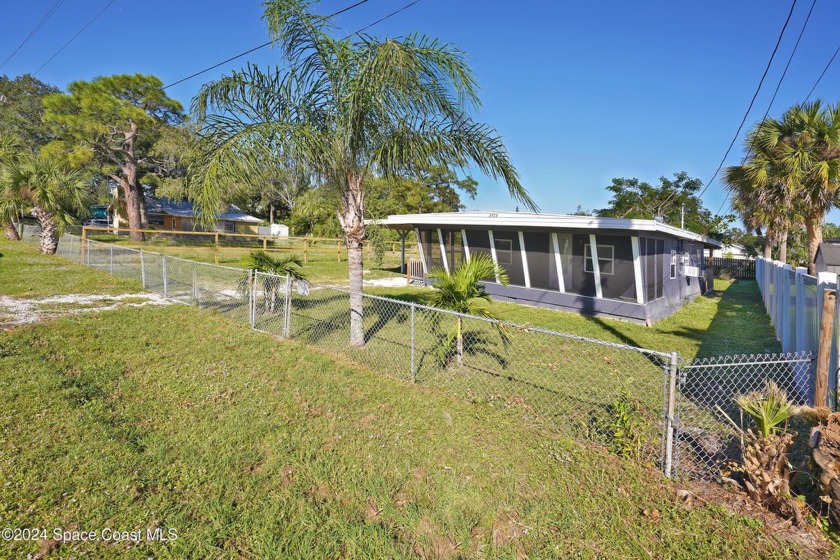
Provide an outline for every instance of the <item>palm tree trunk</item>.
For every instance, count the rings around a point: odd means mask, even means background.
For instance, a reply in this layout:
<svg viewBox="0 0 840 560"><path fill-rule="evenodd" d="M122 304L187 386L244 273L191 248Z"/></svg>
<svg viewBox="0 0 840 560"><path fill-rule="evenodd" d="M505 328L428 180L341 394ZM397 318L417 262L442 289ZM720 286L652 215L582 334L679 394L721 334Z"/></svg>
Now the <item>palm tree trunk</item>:
<svg viewBox="0 0 840 560"><path fill-rule="evenodd" d="M768 260L772 259L772 241L773 237L772 232L770 227L768 226L765 231L763 257Z"/></svg>
<svg viewBox="0 0 840 560"><path fill-rule="evenodd" d="M46 254L55 254L58 246L58 227L54 220L52 215L46 212L39 207L36 207L34 212L40 228L40 252Z"/></svg>
<svg viewBox="0 0 840 560"><path fill-rule="evenodd" d="M361 178L354 171L347 171L347 189L342 194L342 207L338 216L344 232L348 256L348 260L350 296L350 345L361 348L365 345L363 319L363 239L365 232L363 217L363 196Z"/></svg>
<svg viewBox="0 0 840 560"><path fill-rule="evenodd" d="M783 230L780 234L779 243L779 261L786 263L787 261L787 252L788 238L788 234L787 230Z"/></svg>
<svg viewBox="0 0 840 560"><path fill-rule="evenodd" d="M6 239L10 240L19 241L20 237L17 230L12 222L3 222L3 228Z"/></svg>
<svg viewBox="0 0 840 560"><path fill-rule="evenodd" d="M822 235L821 220L823 213L818 211L810 215L806 220L806 226L808 253L808 264L809 274L816 275L816 266L814 261L819 244L822 242Z"/></svg>

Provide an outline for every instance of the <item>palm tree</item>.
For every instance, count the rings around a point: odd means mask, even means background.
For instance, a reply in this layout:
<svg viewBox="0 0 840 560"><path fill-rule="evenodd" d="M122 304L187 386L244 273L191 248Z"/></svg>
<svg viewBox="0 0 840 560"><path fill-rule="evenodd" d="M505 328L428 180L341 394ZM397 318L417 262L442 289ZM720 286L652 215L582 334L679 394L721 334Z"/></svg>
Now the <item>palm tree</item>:
<svg viewBox="0 0 840 560"><path fill-rule="evenodd" d="M19 234L14 226L14 220L18 218L23 209L23 201L18 198L9 198L0 196L0 222L3 228L5 237L10 240L20 240ZM18 139L12 136L0 134L0 167L13 163L18 160L22 151L22 147Z"/></svg>
<svg viewBox="0 0 840 560"><path fill-rule="evenodd" d="M429 301L429 305L465 314L476 315L496 320L495 314L484 303L490 302L490 297L481 281L490 278L498 278L499 283L508 285L508 273L500 266L494 263L490 256L485 254L478 254L456 266L451 273L439 268L430 271L429 276L433 282L434 290ZM448 333L441 355L445 357L449 354L452 343L455 342L455 356L459 367L463 365L464 346L463 341L463 319L459 314L456 318L455 328ZM500 331L505 341L504 333Z"/></svg>
<svg viewBox="0 0 840 560"><path fill-rule="evenodd" d="M780 119L767 119L757 126L749 142L756 149L751 162L744 166L750 181L760 188L770 191L782 191L777 198L794 201L803 214L808 242L809 272L815 274L815 258L817 249L822 240L821 222L827 211L836 204L840 182L840 104L823 106L820 100L791 107Z"/></svg>
<svg viewBox="0 0 840 560"><path fill-rule="evenodd" d="M772 259L772 247L775 240L779 247L779 261L787 262L787 238L790 230L801 226L803 222L795 208L796 203L789 198L787 190L780 182L757 184L750 180L750 166L755 164L752 155L745 164L726 168L723 180L724 186L732 193L733 208L741 215L745 225L750 230L765 229L763 257Z"/></svg>
<svg viewBox="0 0 840 560"><path fill-rule="evenodd" d="M398 173L418 166L449 163L460 158L472 162L491 177L503 179L511 195L533 210L537 207L522 185L501 139L493 128L474 120L468 110L480 106L475 78L463 52L449 44L421 35L380 39L365 35L342 39L333 38L330 19L310 13L306 0L266 0L265 16L271 36L292 69L266 71L250 66L203 87L193 102L193 111L201 127L206 156L192 195L206 220L212 222L224 195L222 177L250 175L258 162L277 158L263 157L268 152L280 153L317 173L318 182L339 194L338 216L348 252L350 291L350 343L359 347L364 345L362 298L365 183L372 175Z"/></svg>
<svg viewBox="0 0 840 560"><path fill-rule="evenodd" d="M305 280L306 276L301 269L303 265L301 258L297 255L279 256L275 257L264 251L260 250L251 252L242 258L243 267L273 275L273 277L266 277L263 282L265 296L268 303L268 311L273 313L278 299L280 284L275 276L288 277L291 282ZM290 289L291 285L285 288Z"/></svg>
<svg viewBox="0 0 840 560"><path fill-rule="evenodd" d="M40 228L40 252L53 255L57 249L59 235L65 226L77 223L76 216L86 215L88 198L87 184L80 171L69 169L48 156L35 153L24 153L14 161L7 161L0 169L0 200L10 201L18 201L21 206L31 209L37 220Z"/></svg>

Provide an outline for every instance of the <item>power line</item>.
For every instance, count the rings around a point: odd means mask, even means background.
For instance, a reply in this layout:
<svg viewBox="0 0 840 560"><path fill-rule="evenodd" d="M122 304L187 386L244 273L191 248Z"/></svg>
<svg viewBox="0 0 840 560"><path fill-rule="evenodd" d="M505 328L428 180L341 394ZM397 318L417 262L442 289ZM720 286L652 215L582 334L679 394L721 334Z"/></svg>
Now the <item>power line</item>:
<svg viewBox="0 0 840 560"><path fill-rule="evenodd" d="M775 46L763 74L740 124L716 170L699 195L701 198L712 183L722 168L742 129L746 121L765 80L779 47L794 10L797 0L793 0L790 10L778 38Z"/></svg>
<svg viewBox="0 0 840 560"><path fill-rule="evenodd" d="M807 101L813 93L819 84L840 51L840 46L838 46L833 55L825 67L817 80L814 85L811 89L806 97L805 101Z"/></svg>
<svg viewBox="0 0 840 560"><path fill-rule="evenodd" d="M65 0L57 0L50 9L35 26L24 39L4 61L0 65L1 70L37 32L55 12Z"/></svg>
<svg viewBox="0 0 840 560"><path fill-rule="evenodd" d="M813 0L810 8L794 46L785 66L784 70L778 82L766 111L762 119L762 123L767 118L778 93L782 83L787 73L792 60L795 54L796 53L802 37L806 29L815 6L817 0Z"/></svg>
<svg viewBox="0 0 840 560"><path fill-rule="evenodd" d="M271 45L274 41L270 40L262 44L242 52L211 66L205 68L176 81L166 85L162 89L164 90L189 80L200 75L233 61L246 55ZM328 19L344 13L369 1L370 0L359 0L358 2L341 9L323 18Z"/></svg>
<svg viewBox="0 0 840 560"><path fill-rule="evenodd" d="M115 0L111 0L74 35L48 59L32 74L36 75L54 59L68 46L91 25L113 4L117 1Z"/></svg>
<svg viewBox="0 0 840 560"><path fill-rule="evenodd" d="M246 55L271 45L274 41L269 41L217 63L176 81L166 85L162 89L164 90L184 82ZM408 9L422 0L415 0L367 25L345 36L343 40L362 32ZM369 0L361 0L356 3L324 17L325 20L345 12L366 2Z"/></svg>
<svg viewBox="0 0 840 560"><path fill-rule="evenodd" d="M810 8L796 41L791 53L788 59L783 72L781 75L761 122L764 122L767 118L791 63L800 43L802 37L806 29L815 6L817 0L813 0ZM718 217L725 204L729 201L729 192L726 192L724 199L714 216ZM748 145L748 154L742 159L742 166L751 152L752 147ZM731 203L727 211L735 209Z"/></svg>

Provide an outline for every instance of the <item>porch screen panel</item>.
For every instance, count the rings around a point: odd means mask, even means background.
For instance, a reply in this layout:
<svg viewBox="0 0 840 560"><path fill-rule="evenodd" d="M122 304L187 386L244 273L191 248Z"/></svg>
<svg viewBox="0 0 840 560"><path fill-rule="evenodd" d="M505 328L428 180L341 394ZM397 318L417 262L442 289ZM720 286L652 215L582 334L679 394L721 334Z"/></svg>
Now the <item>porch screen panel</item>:
<svg viewBox="0 0 840 560"><path fill-rule="evenodd" d="M635 275L630 236L614 236L598 235L597 240L601 275L602 294L604 298L636 301L635 280ZM612 247L611 251L601 251L602 247Z"/></svg>
<svg viewBox="0 0 840 560"><path fill-rule="evenodd" d="M517 231L499 231L493 230L497 256L499 265L507 271L510 285L525 286L524 273L521 256L518 235Z"/></svg>
<svg viewBox="0 0 840 560"><path fill-rule="evenodd" d="M524 232L524 236L531 286L535 288L550 290L558 290L559 288L554 260L554 252L549 233L545 232Z"/></svg>
<svg viewBox="0 0 840 560"><path fill-rule="evenodd" d="M588 234L582 235L576 234L572 236L572 259L572 282L566 286L566 291L572 293L586 296L595 297L596 293L593 272L585 272L585 247L590 243L590 238Z"/></svg>
<svg viewBox="0 0 840 560"><path fill-rule="evenodd" d="M484 254L491 258L491 255L488 230L466 230L468 244L471 257L481 254ZM495 282L495 277L491 277L484 280L487 281Z"/></svg>

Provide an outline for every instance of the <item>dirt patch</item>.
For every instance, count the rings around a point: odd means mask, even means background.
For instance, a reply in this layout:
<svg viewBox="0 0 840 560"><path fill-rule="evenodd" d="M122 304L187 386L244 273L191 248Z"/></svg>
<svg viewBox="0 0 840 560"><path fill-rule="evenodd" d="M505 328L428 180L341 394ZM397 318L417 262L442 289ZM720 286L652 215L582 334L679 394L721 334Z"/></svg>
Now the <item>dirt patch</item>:
<svg viewBox="0 0 840 560"><path fill-rule="evenodd" d="M834 548L825 538L817 527L807 522L795 527L791 521L781 518L753 501L747 494L736 489L711 482L696 481L678 490L677 497L682 507L688 509L713 505L721 507L729 514L753 518L761 521L764 525L763 530L768 537L774 539L784 546L798 549L805 558L828 558L831 554Z"/></svg>
<svg viewBox="0 0 840 560"><path fill-rule="evenodd" d="M126 307L141 307L149 305L170 305L174 303L156 294L134 293L135 294L107 295L75 294L43 298L23 299L0 296L0 328L6 328L33 323L65 315L71 315L81 313L106 311Z"/></svg>
<svg viewBox="0 0 840 560"><path fill-rule="evenodd" d="M524 547L521 541L521 537L527 532L527 528L520 522L520 518L517 512L504 511L499 514L493 524L492 531L492 540L493 546L497 548L512 545L515 550L517 560L526 558Z"/></svg>

